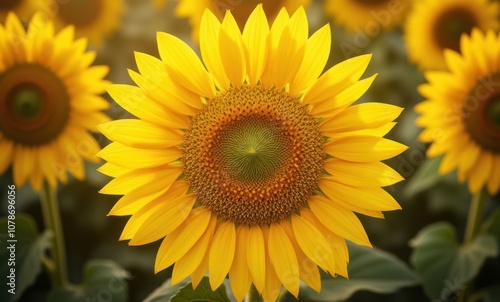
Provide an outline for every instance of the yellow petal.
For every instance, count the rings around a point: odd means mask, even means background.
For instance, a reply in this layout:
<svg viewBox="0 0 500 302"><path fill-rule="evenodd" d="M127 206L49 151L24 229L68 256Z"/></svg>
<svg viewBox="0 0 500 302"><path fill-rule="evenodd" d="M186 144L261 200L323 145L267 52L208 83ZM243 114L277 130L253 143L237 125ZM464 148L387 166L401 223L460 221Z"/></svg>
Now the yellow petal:
<svg viewBox="0 0 500 302"><path fill-rule="evenodd" d="M0 138L0 150L2 150L2 155L0 158L0 175L4 173L5 171L12 163L13 158L14 154L14 145L11 141L4 139Z"/></svg>
<svg viewBox="0 0 500 302"><path fill-rule="evenodd" d="M246 71L245 52L244 45L239 28L230 10L227 10L219 33L219 44L223 67L231 83L237 87L241 86L245 79Z"/></svg>
<svg viewBox="0 0 500 302"><path fill-rule="evenodd" d="M303 103L308 104L313 104L323 102L323 101L332 99L339 93L355 83L356 83L365 71L372 57L371 53L366 55L363 55L346 60L334 66L325 72L311 87L304 96Z"/></svg>
<svg viewBox="0 0 500 302"><path fill-rule="evenodd" d="M237 235L235 253L234 260L230 269L229 274L230 282L233 294L238 302L241 302L245 297L250 288L252 282L252 278L249 270L249 266L247 261L247 257L248 253L252 253L252 251L248 249L248 245L247 243L249 235L249 229L247 225L239 225L237 231Z"/></svg>
<svg viewBox="0 0 500 302"><path fill-rule="evenodd" d="M263 298L265 302L270 301L276 301L280 293L281 287L281 283L277 275L271 262L269 257L266 257L266 264L265 262L266 272L265 279L266 281L264 289L261 293ZM265 225L261 227L264 238L265 244L265 249L268 250L269 242L269 228Z"/></svg>
<svg viewBox="0 0 500 302"><path fill-rule="evenodd" d="M304 54L304 58L293 80L290 84L290 94L295 95L304 90L317 80L324 68L330 54L331 40L331 33L329 23L321 28L310 37L305 47Z"/></svg>
<svg viewBox="0 0 500 302"><path fill-rule="evenodd" d="M499 191L500 185L500 155L495 155L493 158L492 162L491 171L490 177L488 181L488 191L492 197L494 195Z"/></svg>
<svg viewBox="0 0 500 302"><path fill-rule="evenodd" d="M372 247L366 233L361 223L354 213L321 196L314 196L309 198L308 204L312 211L321 223L334 233L351 241L357 244Z"/></svg>
<svg viewBox="0 0 500 302"><path fill-rule="evenodd" d="M460 161L458 162L459 174L464 174L469 172L471 168L475 165L479 156L481 152L480 147L476 145L477 144L472 141L471 141L463 147L462 152L461 150L462 155ZM463 176L462 179L463 181Z"/></svg>
<svg viewBox="0 0 500 302"><path fill-rule="evenodd" d="M128 221L123 230L119 240L127 240L131 239L135 236L137 232L149 218L153 214L154 214L159 207L161 207L165 200L173 199L177 199L182 196L186 194L187 188L180 183L176 182L167 190L160 191L164 192L156 197L158 198L150 199L141 199L146 202L142 204L137 204L135 200L132 201L135 211L131 213L132 217ZM138 190L130 192L133 193Z"/></svg>
<svg viewBox="0 0 500 302"><path fill-rule="evenodd" d="M397 202L390 194L380 187L360 188L354 187L337 182L328 177L322 177L318 184L321 190L333 201L348 209L350 205L352 205L376 211L388 211L401 209L401 206Z"/></svg>
<svg viewBox="0 0 500 302"><path fill-rule="evenodd" d="M302 208L300 211L301 216L312 224L321 232L327 241L334 255L335 261L335 274L339 274L347 278L347 270L348 256L347 247L344 239L328 230L317 218L312 211L306 208Z"/></svg>
<svg viewBox="0 0 500 302"><path fill-rule="evenodd" d="M357 82L335 95L333 98L320 102L314 104L310 114L317 115L332 116L336 115L350 105L359 99L369 89L377 75L376 73L375 75Z"/></svg>
<svg viewBox="0 0 500 302"><path fill-rule="evenodd" d="M394 170L385 164L380 162L357 163L334 158L324 161L324 169L332 175L328 178L336 182L356 187L382 187L394 184L403 180L403 178Z"/></svg>
<svg viewBox="0 0 500 302"><path fill-rule="evenodd" d="M129 172L134 169L125 168L112 163L106 163L96 170L103 174L112 177L116 177L125 174Z"/></svg>
<svg viewBox="0 0 500 302"><path fill-rule="evenodd" d="M292 216L292 226L295 237L300 247L304 253L320 267L324 270L333 274L335 271L335 261L333 253L327 241L319 230L318 230L309 222L302 217L294 214Z"/></svg>
<svg viewBox="0 0 500 302"><path fill-rule="evenodd" d="M180 196L174 199L167 199L159 197L160 202L155 203L156 207L152 210L152 214L148 218L140 227L128 243L132 246L147 244L158 240L166 236L171 233L184 222L195 204L196 198L195 194L186 195Z"/></svg>
<svg viewBox="0 0 500 302"><path fill-rule="evenodd" d="M278 46L282 36L283 31L289 22L289 17L288 13L285 8L282 8L276 17L272 25L269 33L268 50L267 62L261 78L263 84L268 86L272 86L274 82L273 74L274 62L276 58L276 54Z"/></svg>
<svg viewBox="0 0 500 302"><path fill-rule="evenodd" d="M163 240L159 248L155 263L155 274L168 267L185 255L206 231L211 217L211 213L209 209L202 207L200 207L192 211L184 223L178 228Z"/></svg>
<svg viewBox="0 0 500 302"><path fill-rule="evenodd" d="M133 169L148 168L156 167L168 164L179 159L183 153L178 147L173 147L162 149L140 149L126 146L117 142L113 142L98 153L98 156L109 162L115 163L124 167Z"/></svg>
<svg viewBox="0 0 500 302"><path fill-rule="evenodd" d="M182 40L172 35L158 31L157 36L159 52L162 59L166 64L168 72L177 83L198 94L212 99L215 95L215 88L209 74L206 70L193 50Z"/></svg>
<svg viewBox="0 0 500 302"><path fill-rule="evenodd" d="M19 188L27 181L29 176L32 171L34 164L35 159L34 152L35 151L30 148L19 145L17 145L15 149L13 165L13 174L14 184Z"/></svg>
<svg viewBox="0 0 500 302"><path fill-rule="evenodd" d="M326 120L320 125L320 129L324 135L328 135L331 133L353 131L371 128L375 128L380 127L392 121L398 117L403 110L401 107L380 103L363 103L363 104L352 106L341 112L334 117Z"/></svg>
<svg viewBox="0 0 500 302"><path fill-rule="evenodd" d="M295 238L291 224L291 222L287 220L280 221L280 225L286 233L292 244L294 248L297 258L299 265L299 271L300 279L309 286L319 293L321 290L321 278L318 267L312 260L307 257L301 249Z"/></svg>
<svg viewBox="0 0 500 302"><path fill-rule="evenodd" d="M138 211L144 206L150 202L166 192L168 188L164 188L156 192L145 194L142 189L143 188L138 188L121 197L115 204L111 210L109 211L108 216L121 216L132 215Z"/></svg>
<svg viewBox="0 0 500 302"><path fill-rule="evenodd" d="M253 282L259 292L262 292L265 286L266 262L266 253L264 239L260 226L255 225L250 228L248 236L248 243L247 241L248 249L251 252L247 254L248 267L253 279Z"/></svg>
<svg viewBox="0 0 500 302"><path fill-rule="evenodd" d="M206 274L208 270L209 253L205 252L203 259L200 264L193 272L191 276L191 280L192 282L193 288L196 288ZM207 251L210 247L210 243L207 249Z"/></svg>
<svg viewBox="0 0 500 302"><path fill-rule="evenodd" d="M486 183L488 178L490 177L490 173L492 165L493 157L492 153L487 151L482 151L476 164L471 170L471 173L469 179L469 191L473 194L475 194L484 187Z"/></svg>
<svg viewBox="0 0 500 302"><path fill-rule="evenodd" d="M259 4L250 15L245 25L242 36L244 42L246 47L246 56L248 80L251 85L257 84L265 68L268 54L269 25L264 11L261 4Z"/></svg>
<svg viewBox="0 0 500 302"><path fill-rule="evenodd" d="M181 258L175 263L174 268L172 274L172 278L171 282L173 286L189 276L202 262L204 257L208 250L209 245L213 237L213 236L217 222L217 219L214 215L211 219L206 231L195 245Z"/></svg>
<svg viewBox="0 0 500 302"><path fill-rule="evenodd" d="M157 191L165 187L169 187L183 171L182 167L169 165L168 166L138 170L134 170L123 175L119 176L112 180L99 191L101 194L120 195L127 194L133 190L144 186L148 184L154 184L151 190L144 190L144 192L148 191L152 193Z"/></svg>
<svg viewBox="0 0 500 302"><path fill-rule="evenodd" d="M179 145L184 141L184 137L181 132L176 129L162 127L145 121L133 119L123 119L109 122L98 126L98 129L108 138L113 141L117 141L127 146L139 148L148 148L159 149Z"/></svg>
<svg viewBox="0 0 500 302"><path fill-rule="evenodd" d="M223 282L231 267L232 262L233 262L236 245L236 231L234 222L228 221L219 226L214 236L212 245L210 250L209 261L210 283L212 290L216 290Z"/></svg>
<svg viewBox="0 0 500 302"><path fill-rule="evenodd" d="M279 224L274 223L270 225L268 247L269 257L277 275L284 287L297 298L300 284L299 275L299 267L296 255L292 244L286 233Z"/></svg>
<svg viewBox="0 0 500 302"><path fill-rule="evenodd" d="M279 89L283 88L285 84L291 81L299 69L303 59L305 46L308 35L308 23L304 8L301 5L292 16L283 31L277 47L272 68L271 80L276 86Z"/></svg>
<svg viewBox="0 0 500 302"><path fill-rule="evenodd" d="M149 99L140 88L128 85L120 85L116 84L108 87L108 92L115 101L118 104L130 113L139 118L152 123L168 127L181 128L187 128L189 125L189 121L188 117L178 113L173 112L153 101Z"/></svg>
<svg viewBox="0 0 500 302"><path fill-rule="evenodd" d="M208 9L206 9L201 20L200 31L200 49L203 60L208 70L214 77L218 86L226 90L230 87L230 81L224 70L224 69L221 57L221 51L219 45L219 33L221 25L216 16Z"/></svg>
<svg viewBox="0 0 500 302"><path fill-rule="evenodd" d="M324 148L325 152L336 157L347 161L360 162L372 162L384 160L391 158L405 151L408 147L397 142L388 139L370 136L353 136L351 137L344 137L336 139L326 144Z"/></svg>

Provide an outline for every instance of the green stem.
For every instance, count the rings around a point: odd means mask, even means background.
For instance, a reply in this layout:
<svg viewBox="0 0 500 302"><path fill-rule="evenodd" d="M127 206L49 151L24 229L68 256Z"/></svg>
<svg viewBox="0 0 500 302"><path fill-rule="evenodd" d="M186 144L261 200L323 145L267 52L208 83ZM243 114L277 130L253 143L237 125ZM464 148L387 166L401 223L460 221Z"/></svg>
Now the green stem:
<svg viewBox="0 0 500 302"><path fill-rule="evenodd" d="M487 200L488 195L485 189L483 189L474 195L470 205L464 238L464 244L471 242L475 237L478 231L481 226L484 214L484 210Z"/></svg>
<svg viewBox="0 0 500 302"><path fill-rule="evenodd" d="M244 301L245 302L263 302L263 300L258 291L253 284L252 284L250 289Z"/></svg>
<svg viewBox="0 0 500 302"><path fill-rule="evenodd" d="M483 220L484 212L485 207L488 199L488 195L486 189L482 189L482 190L475 194L472 199L470 205L465 231L463 245L467 244L473 241L477 234L481 226ZM470 288L472 283L468 282L464 290L460 295L458 301L463 302L468 301L468 297L471 291Z"/></svg>
<svg viewBox="0 0 500 302"><path fill-rule="evenodd" d="M50 272L52 279L54 288L62 286L68 283L64 244L64 240L59 208L58 203L54 189L51 188L49 184L45 182L44 185L42 197L42 209L46 228L52 232L53 237L51 250L51 254L53 269L48 271Z"/></svg>

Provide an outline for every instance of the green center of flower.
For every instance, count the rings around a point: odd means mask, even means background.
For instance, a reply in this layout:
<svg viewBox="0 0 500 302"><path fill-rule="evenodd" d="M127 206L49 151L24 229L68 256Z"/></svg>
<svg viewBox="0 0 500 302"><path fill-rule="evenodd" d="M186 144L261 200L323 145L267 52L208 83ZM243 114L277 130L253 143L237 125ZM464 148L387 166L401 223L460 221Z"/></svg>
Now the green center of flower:
<svg viewBox="0 0 500 302"><path fill-rule="evenodd" d="M477 84L471 91L463 107L464 123L468 132L473 140L484 149L497 153L500 152L500 74L494 74L478 80Z"/></svg>
<svg viewBox="0 0 500 302"><path fill-rule="evenodd" d="M68 92L63 82L51 71L41 65L31 64L18 64L0 74L0 132L15 143L34 146L49 142L54 139L61 133L68 121L70 108Z"/></svg>
<svg viewBox="0 0 500 302"><path fill-rule="evenodd" d="M42 98L41 91L35 87L20 87L12 92L12 105L13 109L12 112L17 115L21 119L25 118L29 119L34 117L41 112L42 106Z"/></svg>
<svg viewBox="0 0 500 302"><path fill-rule="evenodd" d="M488 118L490 122L493 127L500 127L500 96L495 96L497 97L492 98L492 100L487 108Z"/></svg>
<svg viewBox="0 0 500 302"><path fill-rule="evenodd" d="M283 159L282 155L286 153L286 141L279 138L279 130L268 124L266 120L260 119L246 119L222 131L220 143L221 155L221 161L225 169L236 179L251 181L268 178L283 164Z"/></svg>
<svg viewBox="0 0 500 302"><path fill-rule="evenodd" d="M65 1L66 3L61 4L59 8L59 14L62 20L64 20L68 24L73 24L78 27L83 27L91 25L98 19L102 9L103 1L105 0L72 0L70 1Z"/></svg>
<svg viewBox="0 0 500 302"><path fill-rule="evenodd" d="M469 34L478 23L474 14L465 8L455 7L445 12L436 19L434 26L434 40L441 49L451 49L458 52L460 51L460 39L463 33Z"/></svg>
<svg viewBox="0 0 500 302"><path fill-rule="evenodd" d="M272 223L288 217L304 205L317 187L317 183L323 169L324 153L323 149L324 139L319 130L318 122L297 99L284 92L258 85L229 89L208 102L206 106L192 119L192 124L185 134L184 153L182 159L185 175L201 204L210 208L212 212L223 219L250 225L259 225Z"/></svg>
<svg viewBox="0 0 500 302"><path fill-rule="evenodd" d="M23 1L21 0L1 0L0 3L0 10L10 10L15 8Z"/></svg>

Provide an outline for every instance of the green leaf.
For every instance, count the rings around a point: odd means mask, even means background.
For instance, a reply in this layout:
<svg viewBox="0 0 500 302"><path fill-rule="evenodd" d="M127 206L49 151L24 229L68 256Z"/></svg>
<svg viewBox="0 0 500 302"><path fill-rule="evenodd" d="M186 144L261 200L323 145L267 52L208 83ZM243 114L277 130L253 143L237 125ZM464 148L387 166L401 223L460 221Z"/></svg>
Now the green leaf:
<svg viewBox="0 0 500 302"><path fill-rule="evenodd" d="M93 259L86 263L84 270L84 279L81 285L70 285L53 290L49 296L48 301L51 302L89 302L102 301L125 302L128 298L128 287L126 281L129 277L129 274L115 262L108 260Z"/></svg>
<svg viewBox="0 0 500 302"><path fill-rule="evenodd" d="M42 267L42 258L45 252L51 245L51 236L49 232L45 232L39 236L35 222L30 216L23 214L19 214L15 217L14 224L8 222L7 216L0 218L1 239L2 245L0 249L0 275L4 277L10 276L14 276L15 280L15 295L6 291L13 288L8 285L0 294L0 301L10 302L18 300L29 286L33 284L36 278L41 271ZM15 237L10 237L8 231L9 224L11 228L15 225ZM12 257L11 251L16 255ZM8 240L18 240L16 242Z"/></svg>
<svg viewBox="0 0 500 302"><path fill-rule="evenodd" d="M438 172L439 166L443 157L441 156L437 157L431 158L426 159L424 163L419 167L415 173L408 182L405 189L405 194L408 196L412 196L427 189L431 187L440 181L442 177Z"/></svg>
<svg viewBox="0 0 500 302"><path fill-rule="evenodd" d="M497 209L488 219L484 224L483 227L483 232L489 233L490 234L496 238L498 244L500 245L500 209Z"/></svg>
<svg viewBox="0 0 500 302"><path fill-rule="evenodd" d="M230 302L230 301L226 293L225 287L226 286L222 285L213 292L210 286L208 277L204 277L198 286L194 290L193 288L191 283L190 283L179 290L179 292L172 297L169 301L172 302L187 302L191 301L206 302Z"/></svg>
<svg viewBox="0 0 500 302"><path fill-rule="evenodd" d="M414 250L411 256L411 261L422 280L423 285L426 292L430 298L437 298L444 299L453 294L458 294L465 288L465 284L477 275L487 257L495 257L498 253L497 243L494 237L488 234L480 234L473 241L461 247L457 241L456 231L449 223L436 223L421 230L417 235L410 243Z"/></svg>
<svg viewBox="0 0 500 302"><path fill-rule="evenodd" d="M183 287L190 283L188 279L184 280L179 283L175 285L172 285L170 279L166 281L159 287L150 294L143 302L163 302L168 301Z"/></svg>
<svg viewBox="0 0 500 302"><path fill-rule="evenodd" d="M497 286L492 286L484 289L473 295L469 301L479 302L498 302L498 297L500 297L500 285L495 285Z"/></svg>
<svg viewBox="0 0 500 302"><path fill-rule="evenodd" d="M418 284L418 281L414 273L410 270L406 264L391 254L376 248L372 249L349 243L350 262L348 266L349 279L339 277L322 280L322 290L320 295L305 289L301 291L301 297L309 299L312 301L343 301L349 298L356 292L362 290L378 293L392 293L397 291L401 288Z"/></svg>

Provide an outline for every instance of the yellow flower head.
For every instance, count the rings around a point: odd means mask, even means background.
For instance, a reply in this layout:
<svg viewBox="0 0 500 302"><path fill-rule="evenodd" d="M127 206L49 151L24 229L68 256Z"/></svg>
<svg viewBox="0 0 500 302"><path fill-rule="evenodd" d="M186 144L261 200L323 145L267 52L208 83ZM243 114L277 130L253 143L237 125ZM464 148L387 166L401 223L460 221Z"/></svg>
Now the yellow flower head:
<svg viewBox="0 0 500 302"><path fill-rule="evenodd" d="M334 22L352 32L361 31L375 31L381 28L388 30L400 25L403 21L411 5L411 0L325 0L325 13L333 17Z"/></svg>
<svg viewBox="0 0 500 302"><path fill-rule="evenodd" d="M53 12L56 25L60 28L70 25L74 25L77 37L87 37L91 43L99 45L104 38L110 35L119 27L123 10L123 1L97 0L82 0L60 1L52 0L52 9L48 13Z"/></svg>
<svg viewBox="0 0 500 302"><path fill-rule="evenodd" d="M410 60L423 70L442 70L446 68L443 53L444 49L451 49L455 51L459 51L460 45L460 38L462 34L470 34L473 28L478 28L484 31L491 29L498 29L499 5L487 0L444 0L440 1L430 0L423 0L421 1L415 1L414 7L408 16L405 26L405 38Z"/></svg>
<svg viewBox="0 0 500 302"><path fill-rule="evenodd" d="M7 15L11 11L15 13L22 19L30 18L35 12L37 10L40 3L36 0L2 0L0 3L0 22L4 22Z"/></svg>
<svg viewBox="0 0 500 302"><path fill-rule="evenodd" d="M74 40L74 27L68 27L56 34L52 23L44 23L45 18L39 13L32 18L26 33L16 14L10 13L7 18L5 26L0 25L0 149L2 153L0 160L0 173L4 173L11 164L15 186L20 186L29 180L34 189L38 190L45 179L54 188L58 181L67 182L66 170L70 171L72 175L79 179L84 178L84 168L82 158L96 162L95 154L101 149L88 131L95 131L95 125L110 119L99 111L108 107L108 103L97 95L104 92L108 82L103 80L109 69L105 66L90 66L95 57L95 52L85 52L87 43L85 39Z"/></svg>
<svg viewBox="0 0 500 302"><path fill-rule="evenodd" d="M260 2L262 3L265 13L270 21L274 20L281 8L285 8L288 12L293 12L301 6L308 6L311 0L179 0L176 10L176 16L188 18L189 22L192 27L192 39L198 42L200 22L205 10L208 9L215 14L219 21L222 21L227 10L230 10L241 31L250 14Z"/></svg>
<svg viewBox="0 0 500 302"><path fill-rule="evenodd" d="M319 268L333 275L347 276L348 254L345 239L367 246L371 244L355 212L375 217L384 217L381 211L400 209L398 203L382 188L402 180L399 174L381 162L402 152L407 147L382 137L394 126L393 120L402 112L400 107L376 103L368 103L351 106L370 86L375 76L360 80L372 56L367 55L347 60L322 73L330 52L330 27L326 25L309 37L307 17L302 6L290 17L285 9L281 10L270 29L261 4L250 15L242 33L232 13L228 12L222 22L207 9L201 21L200 44L203 63L183 41L169 34L158 33L160 60L142 53L135 54L139 72L130 71L130 75L138 86L116 85L110 87L109 94L123 107L139 118L114 121L101 125L99 129L113 142L98 154L108 162L99 170L115 178L100 191L106 194L124 195L111 210L110 215L132 215L120 238L132 245L140 245L163 239L155 263L156 272L175 264L171 282L176 283L191 275L195 287L208 269L212 288L220 286L228 272L232 289L238 301L242 301L252 282L266 300L274 301L282 285L294 295L298 295L300 279L318 292L321 288Z"/></svg>
<svg viewBox="0 0 500 302"><path fill-rule="evenodd" d="M439 171L442 175L457 168L460 182L468 180L469 189L471 193L476 193L486 185L491 195L495 195L499 190L500 186L500 62L498 58L500 51L500 37L491 30L486 35L475 29L470 36L462 35L460 53L449 50L444 53L449 72L431 72L425 73L429 83L419 86L420 93L427 99L414 108L421 114L416 123L425 129L420 135L420 140L432 143L428 151L428 156L432 157L444 154Z"/></svg>

